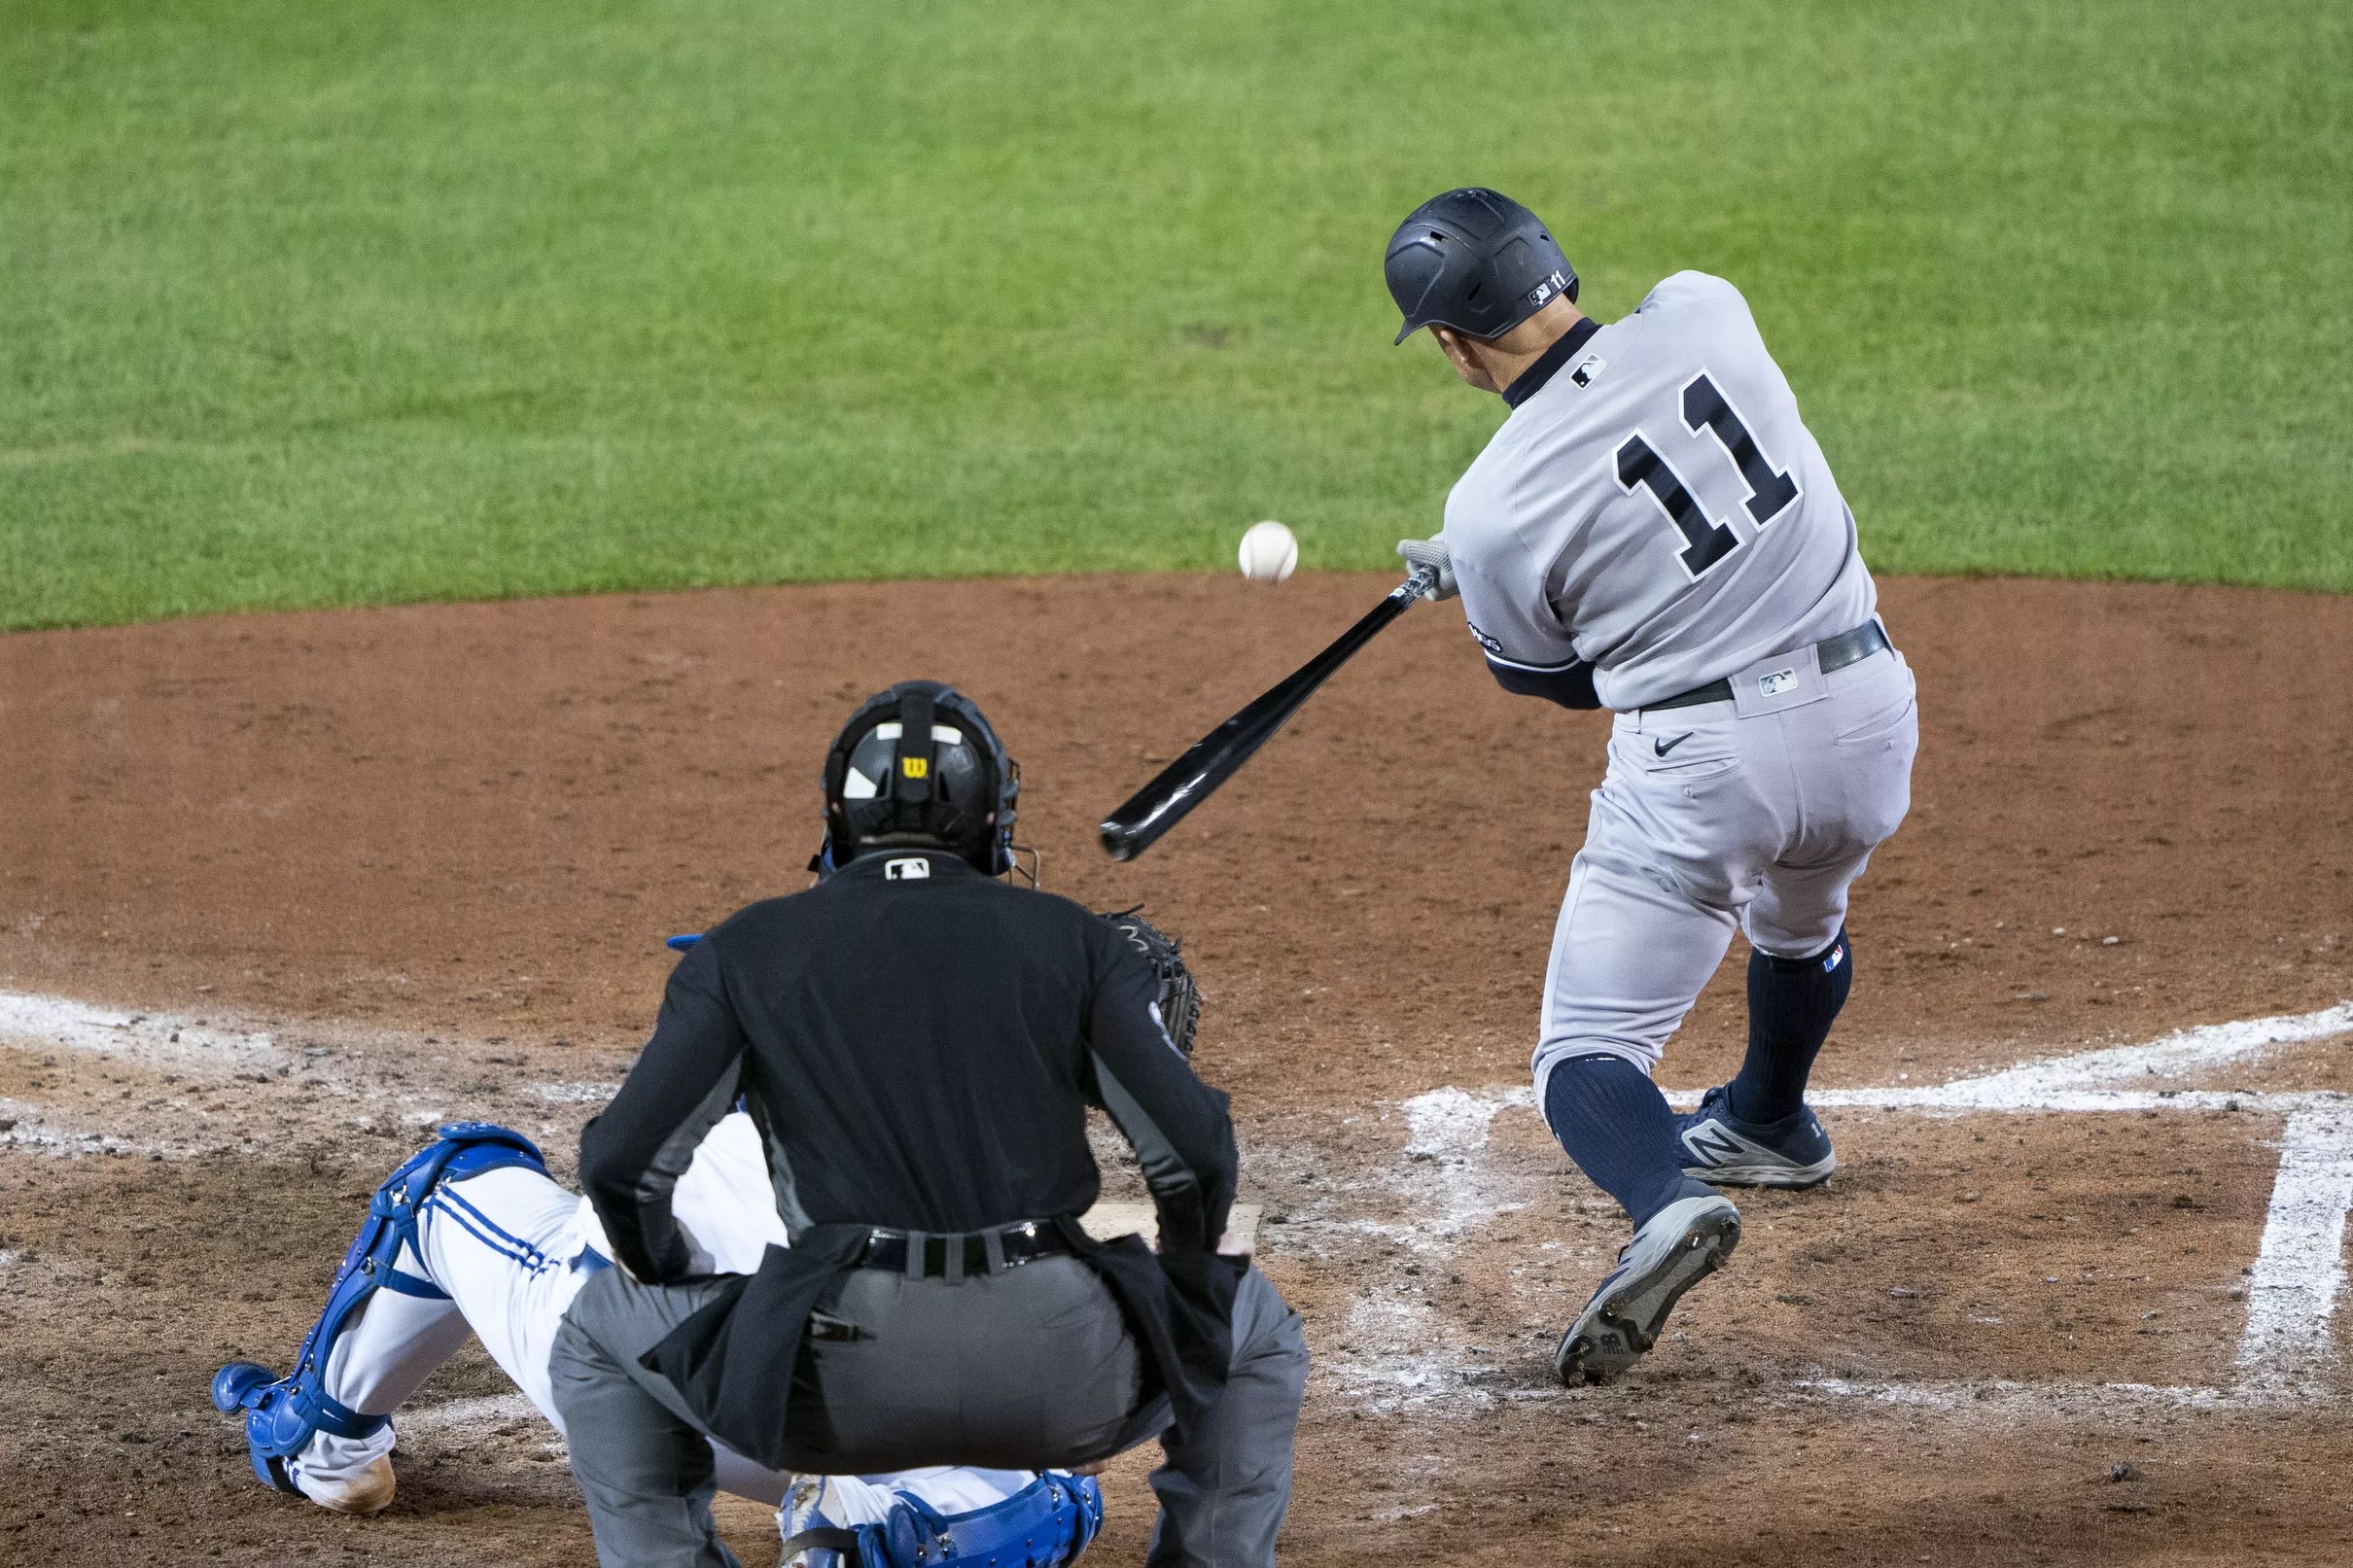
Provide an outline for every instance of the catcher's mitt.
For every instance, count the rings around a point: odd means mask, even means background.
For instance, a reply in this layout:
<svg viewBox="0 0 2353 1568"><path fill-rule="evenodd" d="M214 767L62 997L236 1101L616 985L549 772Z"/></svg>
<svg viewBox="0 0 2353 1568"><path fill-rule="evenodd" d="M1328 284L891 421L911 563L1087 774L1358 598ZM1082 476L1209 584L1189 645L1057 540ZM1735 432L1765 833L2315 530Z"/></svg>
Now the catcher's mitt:
<svg viewBox="0 0 2353 1568"><path fill-rule="evenodd" d="M1199 986L1180 955L1180 941L1141 917L1138 906L1125 911L1105 913L1101 916L1151 967L1159 983L1158 1005L1161 1020L1173 1043L1187 1060L1191 1056L1203 999Z"/></svg>

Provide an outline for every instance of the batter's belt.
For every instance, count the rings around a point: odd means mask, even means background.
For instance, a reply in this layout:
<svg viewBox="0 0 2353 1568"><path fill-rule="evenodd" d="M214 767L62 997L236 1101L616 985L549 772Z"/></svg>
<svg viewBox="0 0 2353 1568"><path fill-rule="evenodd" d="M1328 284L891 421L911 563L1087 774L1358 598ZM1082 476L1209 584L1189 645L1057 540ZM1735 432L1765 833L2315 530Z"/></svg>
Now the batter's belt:
<svg viewBox="0 0 2353 1568"><path fill-rule="evenodd" d="M1881 626L1875 619L1849 631L1828 638L1815 645L1819 671L1824 674L1847 667L1892 646ZM1728 678L1643 706L1643 712L1655 712L1734 700L1734 692Z"/></svg>

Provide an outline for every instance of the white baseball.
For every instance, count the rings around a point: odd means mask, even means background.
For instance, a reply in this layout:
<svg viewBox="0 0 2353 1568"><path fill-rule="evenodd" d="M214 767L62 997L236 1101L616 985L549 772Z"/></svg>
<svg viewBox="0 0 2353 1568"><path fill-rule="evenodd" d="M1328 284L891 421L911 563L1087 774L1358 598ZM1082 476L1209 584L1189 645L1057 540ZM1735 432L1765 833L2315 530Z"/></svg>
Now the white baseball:
<svg viewBox="0 0 2353 1568"><path fill-rule="evenodd" d="M1267 520L1252 525L1242 537L1239 552L1240 569L1245 576L1254 581L1277 582L1286 579L1295 570L1298 559L1297 540L1291 530L1279 521Z"/></svg>

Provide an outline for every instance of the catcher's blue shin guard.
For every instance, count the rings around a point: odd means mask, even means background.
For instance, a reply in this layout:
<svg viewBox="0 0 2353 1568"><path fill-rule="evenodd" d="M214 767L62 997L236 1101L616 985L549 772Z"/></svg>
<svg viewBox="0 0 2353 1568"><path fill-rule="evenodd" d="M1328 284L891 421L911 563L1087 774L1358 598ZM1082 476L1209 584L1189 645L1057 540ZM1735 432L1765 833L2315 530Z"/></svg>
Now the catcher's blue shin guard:
<svg viewBox="0 0 2353 1568"><path fill-rule="evenodd" d="M984 1509L945 1516L903 1492L885 1520L847 1527L832 1526L819 1507L792 1519L800 1527L784 1541L783 1559L788 1562L805 1551L812 1564L822 1564L828 1554L840 1568L1057 1568L1076 1560L1101 1529L1105 1511L1100 1483L1093 1478L1049 1471L1022 1490Z"/></svg>
<svg viewBox="0 0 2353 1568"><path fill-rule="evenodd" d="M416 1218L435 1186L511 1165L545 1170L539 1149L522 1134L489 1123L459 1123L442 1127L437 1139L392 1173L372 1196L368 1216L334 1275L324 1309L301 1342L293 1373L283 1377L256 1362L235 1362L219 1369L210 1387L213 1404L225 1414L244 1411L249 1455L256 1474L265 1484L299 1496L287 1468L319 1430L354 1439L370 1437L390 1422L389 1414L363 1415L328 1396L323 1381L333 1347L371 1295L380 1288L428 1299L446 1299L446 1293L428 1280L394 1268L404 1244L421 1256Z"/></svg>

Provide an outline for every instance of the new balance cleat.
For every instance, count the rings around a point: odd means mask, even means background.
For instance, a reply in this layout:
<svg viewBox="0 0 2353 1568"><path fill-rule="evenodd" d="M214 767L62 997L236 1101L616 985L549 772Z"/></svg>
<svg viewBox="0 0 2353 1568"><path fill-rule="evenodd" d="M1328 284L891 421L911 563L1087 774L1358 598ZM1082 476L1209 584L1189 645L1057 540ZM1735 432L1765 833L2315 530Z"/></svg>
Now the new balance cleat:
<svg viewBox="0 0 2353 1568"><path fill-rule="evenodd" d="M1628 1369L1653 1346L1673 1306L1693 1285L1720 1267L1738 1245L1740 1224L1738 1208L1719 1195L1707 1194L1678 1199L1641 1227L1620 1254L1618 1263L1561 1340L1556 1354L1556 1375L1566 1385L1599 1381Z"/></svg>
<svg viewBox="0 0 2353 1568"><path fill-rule="evenodd" d="M1726 1085L1707 1090L1698 1110L1678 1118L1678 1151L1686 1173L1717 1186L1805 1189L1827 1180L1838 1165L1829 1138L1810 1107L1775 1122L1763 1124L1747 1122L1732 1114Z"/></svg>

